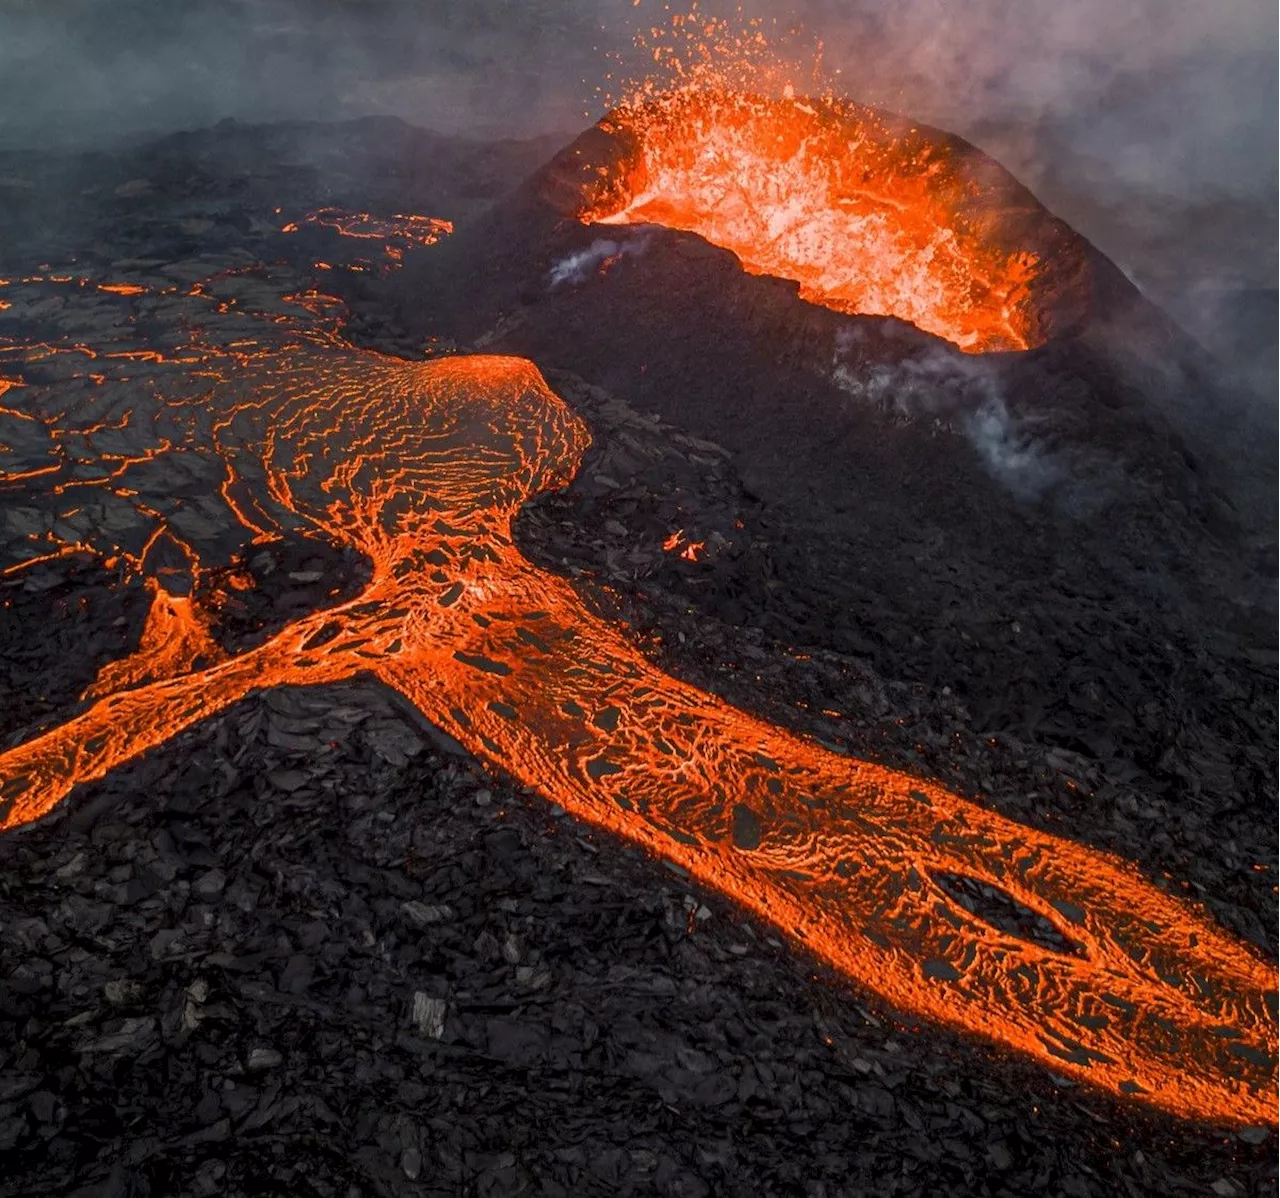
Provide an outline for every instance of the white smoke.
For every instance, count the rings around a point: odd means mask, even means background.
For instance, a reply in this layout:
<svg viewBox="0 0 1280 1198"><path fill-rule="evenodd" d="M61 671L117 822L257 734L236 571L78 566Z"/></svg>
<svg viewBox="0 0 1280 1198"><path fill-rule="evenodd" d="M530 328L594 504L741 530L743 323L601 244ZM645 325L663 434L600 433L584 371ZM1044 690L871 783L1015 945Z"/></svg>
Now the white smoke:
<svg viewBox="0 0 1280 1198"><path fill-rule="evenodd" d="M847 359L862 335L857 327L845 328L838 332L831 379L843 393L906 421L931 420L938 426L961 434L970 444L989 473L1019 500L1034 501L1065 478L1067 466L1036 440L1028 421L1019 419L1010 411L995 371L980 358L938 351L898 363L852 367Z"/></svg>
<svg viewBox="0 0 1280 1198"><path fill-rule="evenodd" d="M1002 398L998 394L976 411L965 415L961 421L962 432L977 451L989 472L1020 499L1029 500L1037 499L1051 486L1061 481L1065 470L1011 416Z"/></svg>
<svg viewBox="0 0 1280 1198"><path fill-rule="evenodd" d="M604 271L610 265L623 257L637 255L644 252L648 244L648 237L639 237L620 242L607 239L597 239L588 247L570 254L556 261L552 266L547 279L549 287L553 289L566 284L575 286Z"/></svg>

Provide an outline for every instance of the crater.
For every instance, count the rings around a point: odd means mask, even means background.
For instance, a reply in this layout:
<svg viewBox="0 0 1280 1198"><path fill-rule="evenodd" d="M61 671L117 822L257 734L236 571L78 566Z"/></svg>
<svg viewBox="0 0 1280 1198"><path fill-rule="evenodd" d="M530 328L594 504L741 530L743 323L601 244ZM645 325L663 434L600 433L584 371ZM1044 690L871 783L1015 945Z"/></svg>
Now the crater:
<svg viewBox="0 0 1280 1198"><path fill-rule="evenodd" d="M744 93L683 91L615 110L563 152L543 178L543 199L588 224L654 224L694 233L736 254L746 271L793 280L804 299L842 313L898 317L971 353L1021 351L1038 347L1077 326L1087 314L1092 287L1088 243L1052 215L1000 164L955 136L844 100L772 99Z"/></svg>

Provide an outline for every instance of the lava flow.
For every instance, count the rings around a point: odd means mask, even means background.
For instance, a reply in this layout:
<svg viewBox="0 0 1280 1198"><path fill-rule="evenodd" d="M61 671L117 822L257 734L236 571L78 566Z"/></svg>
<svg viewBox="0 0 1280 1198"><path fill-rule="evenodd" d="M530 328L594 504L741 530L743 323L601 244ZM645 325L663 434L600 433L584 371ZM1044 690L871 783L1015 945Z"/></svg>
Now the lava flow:
<svg viewBox="0 0 1280 1198"><path fill-rule="evenodd" d="M474 753L589 822L635 841L744 905L897 1009L984 1036L1084 1082L1187 1116L1233 1123L1275 1123L1276 1043L1273 969L1195 907L1155 888L1124 860L1012 822L929 781L836 754L662 673L559 578L523 559L512 542L511 521L525 499L570 481L589 442L586 428L524 359L472 356L413 363L297 336L270 349L233 339L128 390L175 454L204 449L227 473L222 493L246 541L289 525L358 549L373 563L370 583L358 597L296 620L258 646L230 655L213 643L194 602L152 582L154 611L134 657L102 670L80 713L0 755L0 826L12 829L45 815L71 791L261 688L331 682L371 673ZM132 408L111 422L87 411L106 385L78 392L64 374L51 385L14 388L14 427L38 453L74 442L73 468L117 437ZM1000 890L1054 925L1072 949L1060 952L998 929L956 903L945 886L957 875ZM84 483L135 497L152 459L135 454L133 473L86 472ZM32 420L56 439L36 444ZM137 368L117 355L111 369Z"/></svg>
<svg viewBox="0 0 1280 1198"><path fill-rule="evenodd" d="M356 212L327 205L308 212L297 221L289 221L280 229L284 233L296 233L303 224L330 229L343 237L380 242L382 255L391 265L399 265L407 248L414 247L429 247L454 231L451 221L414 214L394 214L389 217L381 217L365 212Z"/></svg>
<svg viewBox="0 0 1280 1198"><path fill-rule="evenodd" d="M845 313L899 317L950 341L966 352L1022 350L1041 344L1061 321L1048 311L1078 284L1063 277L1078 268L1079 251L1060 222L1055 221L996 164L954 138L833 97L772 99L746 92L686 87L667 94L641 97L617 108L597 126L617 145L621 163L600 164L575 215L585 222L621 224L651 223L689 231L736 253L747 271L798 281L801 297Z"/></svg>

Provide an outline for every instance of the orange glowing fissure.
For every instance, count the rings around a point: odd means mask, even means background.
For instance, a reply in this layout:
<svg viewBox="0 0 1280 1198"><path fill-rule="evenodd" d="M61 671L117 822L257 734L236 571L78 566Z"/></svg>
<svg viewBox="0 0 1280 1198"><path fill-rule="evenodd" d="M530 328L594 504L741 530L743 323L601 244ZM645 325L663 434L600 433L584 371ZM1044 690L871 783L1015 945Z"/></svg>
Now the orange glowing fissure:
<svg viewBox="0 0 1280 1198"><path fill-rule="evenodd" d="M985 1037L1079 1080L1181 1115L1229 1123L1276 1123L1275 970L1196 907L1157 889L1126 861L1010 821L927 780L832 752L660 672L609 623L593 615L568 582L525 560L512 542L511 520L527 498L570 482L590 441L585 427L527 360L473 355L413 363L346 346L333 333L298 334L274 348L194 348L167 376L127 384L225 462L223 494L249 541L279 531L281 519L368 555L373 577L359 597L294 621L260 646L231 655L216 644L193 595L175 595L151 577L152 609L136 653L101 670L79 714L0 755L0 827L14 829L46 814L72 791L260 689L375 676L480 758L592 824L636 842L738 902L898 1010ZM1077 951L1059 952L999 930L955 903L938 879L957 874L1000 889L1056 926ZM83 392L55 417L39 407L40 387L15 388L17 411L74 422ZM115 495L137 494L113 476Z"/></svg>
<svg viewBox="0 0 1280 1198"><path fill-rule="evenodd" d="M681 528L668 536L663 543L663 549L667 552L674 552L679 550L679 555L682 559L692 562L697 562L705 549L705 542L700 541L686 542L684 532Z"/></svg>
<svg viewBox="0 0 1280 1198"><path fill-rule="evenodd" d="M736 254L747 271L797 280L803 298L845 313L899 317L970 352L1028 349L1036 342L1031 287L1040 265L1034 252L994 240L980 210L983 187L967 177L951 147L908 130L894 131L876 112L827 97L823 99L771 98L734 91L687 88L663 95L646 95L618 107L600 125L634 148L627 187L610 189L578 215L586 222L617 224L651 223L696 233Z"/></svg>

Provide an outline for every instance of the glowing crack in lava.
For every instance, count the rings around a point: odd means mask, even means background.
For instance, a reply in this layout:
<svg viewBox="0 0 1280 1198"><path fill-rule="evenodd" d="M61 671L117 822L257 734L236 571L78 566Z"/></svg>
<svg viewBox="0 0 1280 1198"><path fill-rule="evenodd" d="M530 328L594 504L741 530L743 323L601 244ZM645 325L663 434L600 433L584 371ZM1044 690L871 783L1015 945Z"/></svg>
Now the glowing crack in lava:
<svg viewBox="0 0 1280 1198"><path fill-rule="evenodd" d="M955 139L838 98L776 100L742 92L685 88L662 96L644 96L615 109L596 127L615 139L622 162L601 165L577 214L585 222L622 224L651 223L692 232L736 253L746 270L796 280L803 298L845 313L896 316L972 352L1028 349L1042 343L1050 332L1045 298L1063 291L1061 276L1076 265L1075 239L995 164Z"/></svg>
<svg viewBox="0 0 1280 1198"><path fill-rule="evenodd" d="M290 523L363 552L372 562L371 582L360 596L296 620L258 646L230 655L214 644L193 600L150 580L154 608L135 655L102 670L79 715L0 755L0 826L13 829L47 813L71 791L261 688L372 676L393 687L473 753L591 823L635 841L734 899L900 1010L986 1037L1080 1080L1188 1116L1228 1122L1275 1123L1276 1040L1273 969L1195 907L1155 888L1128 862L1012 822L929 781L840 755L753 717L656 669L612 625L592 615L568 582L525 560L512 543L511 519L528 497L569 483L589 442L586 428L526 360L479 356L408 362L285 331L274 349L243 338L185 348L167 376L160 353L145 387L126 391L140 404L150 393L159 453L207 449L227 470L222 494L251 539ZM83 462L94 445L106 460L133 408L104 421L92 401L110 387L76 391L68 375L54 387L16 386L8 397L16 431L59 433ZM1077 950L1059 952L999 930L954 902L943 883L959 875L999 889L1053 924ZM123 468L85 473L83 487L123 486Z"/></svg>

